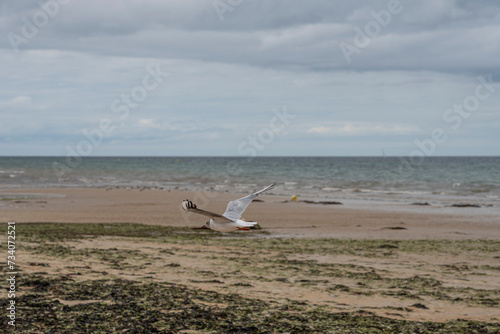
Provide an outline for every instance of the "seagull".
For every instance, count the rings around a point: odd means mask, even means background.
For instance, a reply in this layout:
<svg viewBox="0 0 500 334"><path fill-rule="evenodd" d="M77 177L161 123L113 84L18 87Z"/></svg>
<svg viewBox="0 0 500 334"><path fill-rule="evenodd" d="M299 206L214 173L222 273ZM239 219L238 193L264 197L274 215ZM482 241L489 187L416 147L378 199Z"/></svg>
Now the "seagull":
<svg viewBox="0 0 500 334"><path fill-rule="evenodd" d="M254 193L228 203L226 210L222 215L204 210L198 209L196 205L189 200L183 200L182 205L183 209L190 212L210 217L210 218L202 228L207 228L221 232L229 232L237 230L249 230L258 223L256 222L247 222L240 219L242 214L251 202L260 194L272 188L276 185L274 183Z"/></svg>

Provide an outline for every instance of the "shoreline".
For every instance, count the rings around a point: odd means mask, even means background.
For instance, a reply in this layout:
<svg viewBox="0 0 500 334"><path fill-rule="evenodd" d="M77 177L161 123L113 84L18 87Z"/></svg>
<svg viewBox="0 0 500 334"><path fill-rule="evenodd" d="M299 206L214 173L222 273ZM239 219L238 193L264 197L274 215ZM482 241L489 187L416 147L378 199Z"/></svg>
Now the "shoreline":
<svg viewBox="0 0 500 334"><path fill-rule="evenodd" d="M245 212L244 219L260 222L260 226L273 237L285 237L393 239L483 239L500 240L499 223L497 208L483 207L440 207L432 205L414 205L410 203L369 201L338 199L343 205L305 203L306 197L299 197L299 201L293 202L289 197L264 194L258 197L260 201L251 204ZM112 223L117 222L138 223L169 226L198 227L204 224L206 218L184 212L179 204L188 197L202 209L222 213L229 201L247 194L220 192L204 192L139 189L107 188L26 188L12 189L0 189L0 209L5 221L28 222L39 222ZM333 195L330 199L337 200Z"/></svg>
<svg viewBox="0 0 500 334"><path fill-rule="evenodd" d="M279 184L272 190L266 193L269 195L289 197L293 195L299 195L304 199L319 201L331 198L348 201L359 201L387 203L430 203L438 207L443 207L461 204L474 205L487 208L494 208L500 215L500 196L494 195L487 195L481 192L473 193L456 194L433 191L393 189L334 188L328 187L319 188L315 187L297 188L286 183ZM202 193L217 193L240 194L250 193L260 187L255 183L241 183L230 186L218 184L214 185L202 184L169 183L162 185L154 185L149 182L138 182L129 184L42 184L38 185L12 184L1 185L0 192L29 190L36 189L88 189L158 191L174 192L178 191Z"/></svg>

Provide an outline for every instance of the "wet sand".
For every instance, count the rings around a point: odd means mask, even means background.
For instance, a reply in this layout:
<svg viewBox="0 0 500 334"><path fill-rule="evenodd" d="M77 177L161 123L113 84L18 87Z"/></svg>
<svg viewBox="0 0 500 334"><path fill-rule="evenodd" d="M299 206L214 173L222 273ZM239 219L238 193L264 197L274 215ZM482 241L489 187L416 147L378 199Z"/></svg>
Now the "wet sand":
<svg viewBox="0 0 500 334"><path fill-rule="evenodd" d="M243 216L246 220L259 222L261 227L274 236L388 239L493 239L500 240L500 217L493 214L481 214L489 208L437 208L425 206L416 206L411 203L401 204L362 203L351 202L340 205L309 204L302 202L292 202L289 197L262 195L258 198L263 201L252 203L245 212ZM229 201L247 194L211 193L197 193L185 191L138 190L91 188L55 188L53 189L36 189L0 190L0 197L12 195L12 199L0 201L0 208L3 221L30 222L90 222L94 223L125 222L171 226L200 227L206 221L205 217L186 213L182 209L180 203L185 199L190 199L202 209L222 213ZM26 195L26 199L14 197Z"/></svg>

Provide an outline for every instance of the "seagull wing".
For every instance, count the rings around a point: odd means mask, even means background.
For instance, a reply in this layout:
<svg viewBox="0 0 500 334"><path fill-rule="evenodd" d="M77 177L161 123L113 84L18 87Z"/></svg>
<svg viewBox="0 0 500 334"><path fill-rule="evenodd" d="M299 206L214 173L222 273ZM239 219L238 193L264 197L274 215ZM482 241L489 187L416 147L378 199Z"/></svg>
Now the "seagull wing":
<svg viewBox="0 0 500 334"><path fill-rule="evenodd" d="M227 218L222 215L208 211L200 209L198 209L196 205L190 201L185 199L182 203L182 205L183 209L189 212L202 215L207 216L213 219L218 219L222 218L227 221Z"/></svg>
<svg viewBox="0 0 500 334"><path fill-rule="evenodd" d="M273 183L263 189L239 199L229 202L227 206L226 210L223 214L223 216L231 220L236 220L240 219L242 214L248 206L253 200L255 198L261 193L268 190L273 188L276 185Z"/></svg>

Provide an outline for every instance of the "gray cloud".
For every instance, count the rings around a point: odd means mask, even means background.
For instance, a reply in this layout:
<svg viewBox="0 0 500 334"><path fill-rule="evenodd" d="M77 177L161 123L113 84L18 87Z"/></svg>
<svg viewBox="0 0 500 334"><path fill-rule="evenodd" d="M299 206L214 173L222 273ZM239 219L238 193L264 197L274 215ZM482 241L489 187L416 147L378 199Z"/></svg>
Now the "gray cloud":
<svg viewBox="0 0 500 334"><path fill-rule="evenodd" d="M372 12L387 10L387 1L362 2L358 1L246 1L224 14L224 20L220 22L211 0L203 1L162 1L134 2L98 1L82 2L72 1L60 7L57 15L26 45L20 45L20 49L42 48L100 53L104 55L121 55L192 59L214 62L226 62L256 66L305 70L327 70L350 69L366 70L387 69L448 71L473 71L496 70L499 66L500 43L496 43L500 33L500 4L491 1L483 3L460 2L452 0L400 1L400 13L392 15L390 21L360 54L353 55L353 63L347 64L339 47L342 41L354 45L355 26L364 31L368 23L374 20ZM31 7L14 1L6 1L1 25L4 31L20 33L24 17L32 21L33 14L41 10L38 2L30 2ZM4 38L1 46L8 50L10 42Z"/></svg>
<svg viewBox="0 0 500 334"><path fill-rule="evenodd" d="M6 0L1 3L0 71L4 80L0 83L0 153L9 151L15 141L36 147L43 143L48 154L62 154L64 146L81 140L81 130L94 128L103 117L111 117L118 127L105 141L100 149L106 154L155 143L182 143L182 153L188 147L198 147L196 154L216 149L219 154L237 154L237 140L229 141L225 138L245 138L265 126L274 108L287 105L298 114L299 123L290 125L286 137L290 144L278 143L263 153L276 154L285 147L289 155L310 153L309 145L313 142L321 153L334 140L341 143L338 153L377 154L382 146L394 149L393 154L405 154L417 137L427 135L433 128L448 126L442 116L445 110L474 92L478 75L492 74L495 81L500 75L500 3L494 0L477 2L452 0L400 1L399 10L386 24L379 23L379 30L366 46L356 45L357 28L364 32L376 19L373 12L383 16L388 9L388 1L336 1L248 0L224 13L222 21L214 7L215 0L165 1L68 1L58 7L55 14L30 37L22 35L27 23L42 18L44 10L39 2ZM498 131L490 120L498 117L498 91L455 132L450 131L450 152L456 152L465 139L477 135L482 141L469 141L470 152L476 152L475 146L483 148L481 152L491 154ZM112 111L112 102L142 82L146 66L158 64L171 75L122 121ZM342 42L358 48L348 63L341 49ZM11 44L13 34L24 39L15 53ZM362 146L359 138L371 144ZM483 145L487 138L492 138L489 145ZM62 0L44 0L48 4Z"/></svg>

